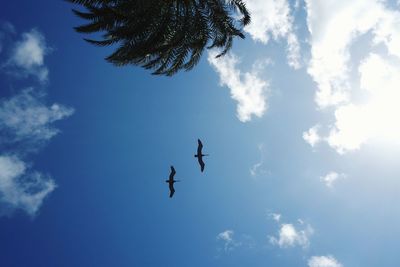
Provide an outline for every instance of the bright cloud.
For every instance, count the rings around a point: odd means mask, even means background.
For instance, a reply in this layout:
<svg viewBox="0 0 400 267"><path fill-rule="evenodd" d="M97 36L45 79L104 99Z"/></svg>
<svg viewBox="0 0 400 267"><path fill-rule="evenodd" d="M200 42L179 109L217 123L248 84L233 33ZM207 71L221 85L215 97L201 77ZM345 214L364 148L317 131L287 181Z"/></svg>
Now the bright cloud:
<svg viewBox="0 0 400 267"><path fill-rule="evenodd" d="M304 231L299 231L291 224L282 224L280 229L279 232L279 236L278 238L274 237L270 237L270 243L279 245L279 247L283 248L292 247L298 245L304 247L308 247L309 243L308 236L306 232Z"/></svg>
<svg viewBox="0 0 400 267"><path fill-rule="evenodd" d="M29 215L34 216L37 212L42 204L43 200L54 190L56 186L54 181L50 178L40 173L36 172L28 173L26 164L16 157L6 156L0 156L0 202L8 209L12 210L17 209L21 209L27 212Z"/></svg>
<svg viewBox="0 0 400 267"><path fill-rule="evenodd" d="M369 99L366 103L357 105L352 103L339 107L335 113L336 122L328 138L329 144L336 149L340 154L351 150L359 149L362 144L373 138L380 138L397 142L400 137L400 123L398 119L398 114L400 114L400 87L400 78L398 74L400 73L400 65L389 61L376 54L372 53L361 63L359 68L360 78L360 87L369 94Z"/></svg>
<svg viewBox="0 0 400 267"><path fill-rule="evenodd" d="M308 266L311 267L342 267L343 265L337 261L334 257L330 256L312 256L308 261Z"/></svg>
<svg viewBox="0 0 400 267"><path fill-rule="evenodd" d="M322 108L332 105L336 105L349 100L349 93L350 89L349 76L350 45L356 38L374 27L382 14L377 1L373 0L338 1L334 0L321 1L317 0L306 0L308 26L311 36L311 60L308 69L309 74L313 77L318 86L318 90L316 96L316 102Z"/></svg>
<svg viewBox="0 0 400 267"><path fill-rule="evenodd" d="M9 61L9 65L17 68L16 73L18 75L35 75L42 83L48 79L48 70L44 63L44 56L51 50L47 47L44 36L41 33L34 29L30 31L22 34L22 40L16 43L13 52Z"/></svg>
<svg viewBox="0 0 400 267"><path fill-rule="evenodd" d="M261 117L267 109L266 98L265 94L269 86L268 82L259 78L258 72L255 67L251 72L242 73L237 67L238 61L236 56L232 54L225 55L224 57L216 58L217 52L213 51L209 53L208 60L211 65L212 65L219 75L221 84L223 86L227 86L230 90L232 98L238 102L237 109L237 115L240 121L245 122L250 121L253 115L259 117Z"/></svg>
<svg viewBox="0 0 400 267"><path fill-rule="evenodd" d="M254 40L259 41L266 44L271 38L275 40L285 39L287 43L287 56L289 65L295 68L300 68L300 48L298 39L293 29L293 23L294 19L291 13L290 7L287 0L273 0L269 1L261 0L246 0L246 4L251 14L251 19L252 21L244 30L249 33Z"/></svg>
<svg viewBox="0 0 400 267"><path fill-rule="evenodd" d="M50 106L46 106L43 102L43 94L42 96L34 92L33 89L27 89L9 99L0 100L0 130L13 133L11 135L14 141L27 140L28 138L31 142L44 141L48 140L58 133L58 129L54 128L51 124L56 121L60 120L69 116L74 112L74 110L59 104L53 104Z"/></svg>
<svg viewBox="0 0 400 267"><path fill-rule="evenodd" d="M330 172L324 176L320 177L321 181L325 183L326 186L332 188L338 179L342 179L346 177L346 175L342 173L340 174L336 172L332 171L333 172Z"/></svg>
<svg viewBox="0 0 400 267"><path fill-rule="evenodd" d="M306 248L309 246L309 238L313 233L313 229L309 225L304 229L299 230L292 224L282 224L281 223L279 232L278 237L269 236L270 243L274 245L278 245L279 247L284 248L299 246Z"/></svg>
<svg viewBox="0 0 400 267"><path fill-rule="evenodd" d="M400 112L400 107L398 104L400 100L400 77L396 74L400 73L400 64L399 64L374 53L370 53L361 63L359 67L360 81L360 89L365 93L367 100L359 104L350 103L341 105L337 107L334 113L335 121L334 125L330 127L329 134L322 138L318 133L318 128L313 127L307 132L303 133L303 138L313 146L318 142L325 141L340 154L359 149L364 144L371 140L381 139L390 141L395 143L399 143L400 137L400 123L396 117Z"/></svg>
<svg viewBox="0 0 400 267"><path fill-rule="evenodd" d="M308 68L308 72L317 84L316 102L321 109L330 106L334 106L334 126L328 126L329 134L323 138L319 135L316 128L312 128L307 132L303 134L303 138L313 146L320 141L325 141L339 153L343 154L349 151L356 150L369 141L380 138L397 142L400 138L400 124L396 117L400 110L398 106L400 99L400 80L398 76L400 69L400 29L396 26L400 24L400 12L388 8L381 0L330 1L306 0L307 16L308 27L311 35L311 60ZM361 36L368 32L372 35L372 41L365 47L367 56L360 63L351 61L352 56L350 48ZM360 88L368 100L364 102L355 102L355 93ZM379 53L378 45L385 46L387 51ZM353 81L359 79L359 88L355 88ZM354 70L358 70L359 76L352 75Z"/></svg>

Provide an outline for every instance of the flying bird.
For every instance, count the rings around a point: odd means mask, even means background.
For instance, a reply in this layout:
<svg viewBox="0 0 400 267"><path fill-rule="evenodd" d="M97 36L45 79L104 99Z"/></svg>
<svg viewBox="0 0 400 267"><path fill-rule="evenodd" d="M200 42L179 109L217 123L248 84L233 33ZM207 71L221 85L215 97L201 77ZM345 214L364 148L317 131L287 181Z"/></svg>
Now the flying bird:
<svg viewBox="0 0 400 267"><path fill-rule="evenodd" d="M170 193L169 197L172 198L172 196L173 196L175 192L174 185L175 182L179 182L179 180L174 180L174 176L176 173L176 172L173 166L169 167L171 168L171 172L169 176L169 179L165 181L167 182L165 183L169 183L169 187Z"/></svg>
<svg viewBox="0 0 400 267"><path fill-rule="evenodd" d="M198 139L198 143L197 154L193 156L196 157L197 157L199 164L201 168L201 172L205 171L204 170L205 164L203 160L203 156L208 156L208 154L202 154L202 151L203 145L200 139Z"/></svg>

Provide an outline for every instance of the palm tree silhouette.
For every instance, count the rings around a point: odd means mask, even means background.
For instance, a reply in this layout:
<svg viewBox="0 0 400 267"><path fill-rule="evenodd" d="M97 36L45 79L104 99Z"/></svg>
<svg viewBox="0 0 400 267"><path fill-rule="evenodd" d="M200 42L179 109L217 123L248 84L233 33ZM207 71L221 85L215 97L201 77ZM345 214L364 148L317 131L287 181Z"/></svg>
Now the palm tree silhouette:
<svg viewBox="0 0 400 267"><path fill-rule="evenodd" d="M102 32L100 40L84 39L90 43L100 46L119 45L106 60L118 66L131 64L154 70L153 74L161 74L171 76L181 69L190 70L198 63L205 48L218 48L222 50L218 57L227 53L232 46L234 37L245 38L241 28L250 23L250 15L242 0L66 0L69 2L80 5L84 8L84 11L72 10L79 17L85 19L88 23L74 28L79 33L91 33Z"/></svg>

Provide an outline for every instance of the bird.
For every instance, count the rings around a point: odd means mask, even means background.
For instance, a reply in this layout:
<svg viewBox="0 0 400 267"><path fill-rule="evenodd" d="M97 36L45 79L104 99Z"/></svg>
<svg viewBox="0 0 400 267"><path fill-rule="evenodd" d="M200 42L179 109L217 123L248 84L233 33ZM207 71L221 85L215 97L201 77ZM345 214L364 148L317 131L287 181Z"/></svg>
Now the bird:
<svg viewBox="0 0 400 267"><path fill-rule="evenodd" d="M171 172L169 176L169 179L165 181L167 182L165 183L169 183L169 187L170 193L169 197L172 198L175 192L174 185L175 182L179 182L179 180L174 180L174 176L176 173L175 169L171 164L170 169L171 167Z"/></svg>
<svg viewBox="0 0 400 267"><path fill-rule="evenodd" d="M208 156L208 154L202 154L202 151L203 145L200 139L198 139L198 143L197 154L193 156L196 157L197 157L199 164L201 168L201 172L205 171L204 170L205 164L203 160L203 156Z"/></svg>

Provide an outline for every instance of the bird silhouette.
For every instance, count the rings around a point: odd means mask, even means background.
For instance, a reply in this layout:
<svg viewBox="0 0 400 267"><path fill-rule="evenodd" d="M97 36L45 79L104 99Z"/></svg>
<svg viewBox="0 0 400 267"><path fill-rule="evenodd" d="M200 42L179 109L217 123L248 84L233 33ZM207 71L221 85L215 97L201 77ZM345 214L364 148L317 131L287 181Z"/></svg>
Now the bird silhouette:
<svg viewBox="0 0 400 267"><path fill-rule="evenodd" d="M198 139L198 143L197 154L193 156L196 157L197 157L201 170L202 173L204 170L205 164L203 160L203 156L208 156L208 154L202 154L202 151L203 145L200 139Z"/></svg>
<svg viewBox="0 0 400 267"><path fill-rule="evenodd" d="M175 192L174 185L175 182L179 182L179 180L174 180L174 176L176 173L175 169L172 165L170 168L171 168L171 172L169 176L169 179L165 181L167 182L165 183L169 183L169 187L170 193L169 197L172 198Z"/></svg>

